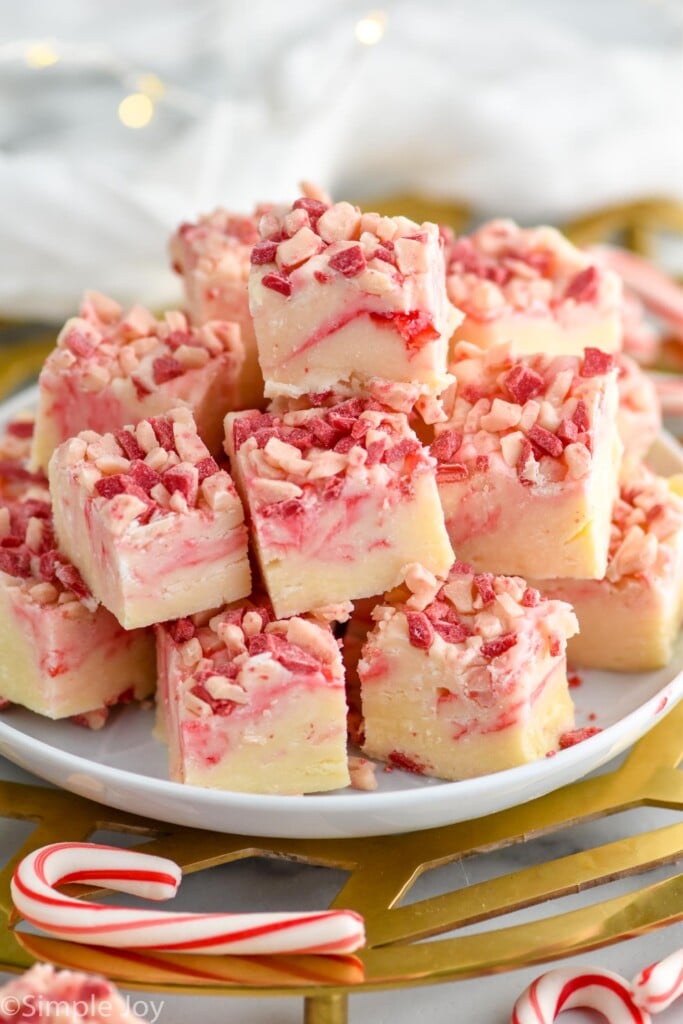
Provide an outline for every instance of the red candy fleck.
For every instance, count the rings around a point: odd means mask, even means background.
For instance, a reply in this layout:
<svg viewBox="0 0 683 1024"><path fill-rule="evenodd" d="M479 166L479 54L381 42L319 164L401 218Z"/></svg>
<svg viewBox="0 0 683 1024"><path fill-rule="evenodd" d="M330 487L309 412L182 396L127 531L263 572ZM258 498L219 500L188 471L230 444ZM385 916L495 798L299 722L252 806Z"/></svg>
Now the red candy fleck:
<svg viewBox="0 0 683 1024"><path fill-rule="evenodd" d="M162 356L154 359L152 366L153 378L156 384L159 385L181 376L184 372L183 367L179 361L172 356Z"/></svg>
<svg viewBox="0 0 683 1024"><path fill-rule="evenodd" d="M410 438L403 438L396 444L387 451L385 458L386 463L392 463L401 461L421 449L419 442Z"/></svg>
<svg viewBox="0 0 683 1024"><path fill-rule="evenodd" d="M541 596L539 591L534 588L527 587L524 592L521 601L521 605L524 607L535 607L539 604Z"/></svg>
<svg viewBox="0 0 683 1024"><path fill-rule="evenodd" d="M462 443L462 434L451 429L440 434L432 443L430 447L430 454L440 462L450 462L459 449Z"/></svg>
<svg viewBox="0 0 683 1024"><path fill-rule="evenodd" d="M168 451L175 451L175 441L172 421L165 417L152 417L149 421L153 429L158 442L161 447Z"/></svg>
<svg viewBox="0 0 683 1024"><path fill-rule="evenodd" d="M177 643L183 643L192 639L196 636L196 627L190 618L181 618L172 623L168 626L168 630L173 640Z"/></svg>
<svg viewBox="0 0 683 1024"><path fill-rule="evenodd" d="M4 572L15 577L28 578L31 574L31 569L30 556L27 550L0 548L0 571Z"/></svg>
<svg viewBox="0 0 683 1024"><path fill-rule="evenodd" d="M173 351L183 345L187 345L197 347L201 347L198 343L191 331L175 330L166 336L165 341L166 346Z"/></svg>
<svg viewBox="0 0 683 1024"><path fill-rule="evenodd" d="M573 746L600 733L602 729L598 727L591 726L568 731L562 734L559 739L559 747L563 750Z"/></svg>
<svg viewBox="0 0 683 1024"><path fill-rule="evenodd" d="M579 429L573 421L565 418L561 422L557 430L557 437L566 444L572 443L577 440Z"/></svg>
<svg viewBox="0 0 683 1024"><path fill-rule="evenodd" d="M235 709L235 702L228 700L221 700L213 698L208 690L203 683L199 683L192 688L190 692L199 699L208 704L214 714L225 717L231 714Z"/></svg>
<svg viewBox="0 0 683 1024"><path fill-rule="evenodd" d="M574 689L580 687L582 684L582 679L578 673L573 673L567 676L567 681L569 689Z"/></svg>
<svg viewBox="0 0 683 1024"><path fill-rule="evenodd" d="M126 489L126 483L124 478L121 474L118 474L107 477L103 477L95 482L95 490L98 495L109 500L120 494L125 493Z"/></svg>
<svg viewBox="0 0 683 1024"><path fill-rule="evenodd" d="M133 376L131 378L138 400L142 400L152 393L152 389L138 378Z"/></svg>
<svg viewBox="0 0 683 1024"><path fill-rule="evenodd" d="M43 581L51 582L55 579L58 560L58 554L56 550L51 550L44 553L40 556L38 574Z"/></svg>
<svg viewBox="0 0 683 1024"><path fill-rule="evenodd" d="M329 263L330 268L339 272L345 277L349 278L359 275L367 266L366 260L360 245L356 244L348 247L336 253L330 258Z"/></svg>
<svg viewBox="0 0 683 1024"><path fill-rule="evenodd" d="M291 280L279 273L272 272L267 274L263 277L261 282L263 286L281 294L286 297L290 297L292 290Z"/></svg>
<svg viewBox="0 0 683 1024"><path fill-rule="evenodd" d="M335 445L333 450L338 453L345 454L349 452L354 447L356 443L350 435L341 438Z"/></svg>
<svg viewBox="0 0 683 1024"><path fill-rule="evenodd" d="M55 575L65 588L71 590L78 598L91 598L92 594L82 577L79 571L75 566L68 564L57 564L55 568Z"/></svg>
<svg viewBox="0 0 683 1024"><path fill-rule="evenodd" d="M409 611L406 616L408 625L408 635L411 646L421 649L429 649L433 643L434 637L434 628L431 622L423 612Z"/></svg>
<svg viewBox="0 0 683 1024"><path fill-rule="evenodd" d="M144 461L136 460L132 464L128 475L133 484L141 489L146 495L150 494L152 488L162 480L158 472L147 465Z"/></svg>
<svg viewBox="0 0 683 1024"><path fill-rule="evenodd" d="M423 775L425 771L425 767L418 761L399 751L391 751L388 756L388 760L390 764L396 767L419 775Z"/></svg>
<svg viewBox="0 0 683 1024"><path fill-rule="evenodd" d="M321 448L331 450L340 438L339 431L322 417L315 417L309 421L308 425L311 432Z"/></svg>
<svg viewBox="0 0 683 1024"><path fill-rule="evenodd" d="M32 474L20 461L6 459L8 460L0 460L0 477L8 481L20 481L30 483L28 482L47 485L47 479L42 470Z"/></svg>
<svg viewBox="0 0 683 1024"><path fill-rule="evenodd" d="M307 197L300 197L293 204L293 209L302 209L308 214L312 227L315 228L319 219L328 208L328 205L319 200Z"/></svg>
<svg viewBox="0 0 683 1024"><path fill-rule="evenodd" d="M95 350L94 344L86 337L77 330L71 330L66 339L66 345L74 354L83 358L87 358L92 355Z"/></svg>
<svg viewBox="0 0 683 1024"><path fill-rule="evenodd" d="M162 474L161 478L162 482L170 494L178 492L184 497L190 507L195 505L197 497L197 476L190 470L181 466L175 466L168 469Z"/></svg>
<svg viewBox="0 0 683 1024"><path fill-rule="evenodd" d="M587 347L584 352L584 360L580 371L580 375L585 378L596 376L606 373L614 368L615 364L613 356L596 348Z"/></svg>
<svg viewBox="0 0 683 1024"><path fill-rule="evenodd" d="M288 519L303 514L305 510L301 501L295 497L287 500L267 505L260 509L260 515L266 518L273 518Z"/></svg>
<svg viewBox="0 0 683 1024"><path fill-rule="evenodd" d="M117 432L115 435L117 441L123 451L125 456L130 460L144 460L146 454L144 450L140 445L132 432L124 429Z"/></svg>
<svg viewBox="0 0 683 1024"><path fill-rule="evenodd" d="M561 455L564 449L562 442L555 434L538 424L534 424L529 431L527 436L529 440L540 449L553 457L557 457Z"/></svg>
<svg viewBox="0 0 683 1024"><path fill-rule="evenodd" d="M281 664L293 672L308 674L322 670L322 663L312 654L275 633L260 633L250 638L248 644L249 655L252 656L263 653L269 653Z"/></svg>
<svg viewBox="0 0 683 1024"><path fill-rule="evenodd" d="M589 421L587 407L583 400L579 400L572 418L573 423L575 424L579 432L584 432L589 430Z"/></svg>
<svg viewBox="0 0 683 1024"><path fill-rule="evenodd" d="M384 313L376 312L370 312L370 318L376 322L384 322L393 327L402 337L410 349L415 350L440 337L439 331L435 327L429 314L423 311L414 310L407 313L389 312Z"/></svg>
<svg viewBox="0 0 683 1024"><path fill-rule="evenodd" d="M476 457L475 464L477 472L487 472L489 468L489 457L486 455L480 455Z"/></svg>
<svg viewBox="0 0 683 1024"><path fill-rule="evenodd" d="M484 658L494 658L504 653L517 644L517 636L511 633L496 638L486 642L481 646L480 652Z"/></svg>
<svg viewBox="0 0 683 1024"><path fill-rule="evenodd" d="M503 378L503 382L507 390L516 402L521 405L544 390L545 386L544 380L537 372L526 366L519 364L511 369Z"/></svg>
<svg viewBox="0 0 683 1024"><path fill-rule="evenodd" d="M258 243L252 248L250 256L250 262L254 265L262 265L274 261L277 250L277 242L268 240Z"/></svg>
<svg viewBox="0 0 683 1024"><path fill-rule="evenodd" d="M392 242L387 242L382 245L374 252L373 257L384 261L396 267L397 262L395 254L393 250L394 247Z"/></svg>
<svg viewBox="0 0 683 1024"><path fill-rule="evenodd" d="M471 633L469 629L463 623L457 622L442 621L434 621L434 629L446 643L456 644L464 641Z"/></svg>
<svg viewBox="0 0 683 1024"><path fill-rule="evenodd" d="M220 468L215 459L209 456L201 460L195 465L198 473L198 482L201 483L207 478L212 476L219 471Z"/></svg>
<svg viewBox="0 0 683 1024"><path fill-rule="evenodd" d="M517 466L518 476L523 486L531 486L532 481L527 479L523 476L530 459L533 458L533 449L530 441L525 438L521 446L520 454Z"/></svg>
<svg viewBox="0 0 683 1024"><path fill-rule="evenodd" d="M15 421L8 424L6 428L6 434L23 439L27 439L33 437L34 425L33 421L29 420L27 421Z"/></svg>
<svg viewBox="0 0 683 1024"><path fill-rule="evenodd" d="M564 296L565 299L573 299L579 302L592 302L596 299L598 292L599 275L596 266L590 266L579 272L573 277L565 291Z"/></svg>
<svg viewBox="0 0 683 1024"><path fill-rule="evenodd" d="M463 481L469 477L469 472L468 468L465 464L457 463L449 465L441 465L438 470L438 480L443 483Z"/></svg>
<svg viewBox="0 0 683 1024"><path fill-rule="evenodd" d="M367 456L365 465L370 467L379 463L384 452L384 443L378 440L370 443L367 448Z"/></svg>
<svg viewBox="0 0 683 1024"><path fill-rule="evenodd" d="M485 606L493 602L496 596L493 584L493 573L481 573L474 576L474 584L482 598L484 605Z"/></svg>

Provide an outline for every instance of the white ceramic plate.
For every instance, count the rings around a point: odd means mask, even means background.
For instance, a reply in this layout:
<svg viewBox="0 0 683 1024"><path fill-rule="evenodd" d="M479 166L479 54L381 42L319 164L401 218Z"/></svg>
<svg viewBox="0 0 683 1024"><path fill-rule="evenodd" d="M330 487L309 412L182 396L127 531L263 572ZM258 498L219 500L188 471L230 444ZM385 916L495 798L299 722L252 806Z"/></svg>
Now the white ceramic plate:
<svg viewBox="0 0 683 1024"><path fill-rule="evenodd" d="M51 722L15 706L0 716L0 753L19 766L63 788L106 805L164 821L212 830L270 837L323 838L377 835L424 829L483 816L533 799L578 779L616 756L649 730L683 695L683 633L671 664L659 672L630 675L583 671L583 684L572 692L577 705L577 726L598 725L603 731L553 757L506 771L456 783L424 779L399 770L388 772L378 769L379 789L373 793L346 790L318 796L290 797L218 792L168 782L165 747L152 737L153 713L130 706L117 711L101 732L90 732L68 722ZM665 438L658 442L655 463L660 472L683 471L683 455L676 444ZM20 395L0 407L0 424L36 401L35 389Z"/></svg>

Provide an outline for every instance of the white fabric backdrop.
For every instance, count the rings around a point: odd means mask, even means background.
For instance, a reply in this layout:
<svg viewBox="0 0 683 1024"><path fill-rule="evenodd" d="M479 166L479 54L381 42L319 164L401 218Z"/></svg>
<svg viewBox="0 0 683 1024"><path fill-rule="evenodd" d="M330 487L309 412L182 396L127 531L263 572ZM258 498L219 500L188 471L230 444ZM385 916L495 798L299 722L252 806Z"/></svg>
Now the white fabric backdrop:
<svg viewBox="0 0 683 1024"><path fill-rule="evenodd" d="M353 0L157 0L27 1L15 6L0 0L0 191L3 209L0 243L0 313L60 317L71 312L83 287L98 287L127 302L139 299L157 305L174 299L178 292L165 264L165 241L174 224L220 203L247 209L255 200L291 196L301 176L318 181L338 196L372 194L389 189L415 189L471 203L482 216L505 213L525 221L558 220L605 203L650 195L683 198L683 5L677 0L574 0L571 4L541 0L455 0L385 1L385 34L377 46L361 46L353 29L372 6ZM168 89L147 128L125 128L116 117L118 102L135 87L136 72L156 72ZM49 39L61 59L50 68L30 69L23 58L28 40Z"/></svg>

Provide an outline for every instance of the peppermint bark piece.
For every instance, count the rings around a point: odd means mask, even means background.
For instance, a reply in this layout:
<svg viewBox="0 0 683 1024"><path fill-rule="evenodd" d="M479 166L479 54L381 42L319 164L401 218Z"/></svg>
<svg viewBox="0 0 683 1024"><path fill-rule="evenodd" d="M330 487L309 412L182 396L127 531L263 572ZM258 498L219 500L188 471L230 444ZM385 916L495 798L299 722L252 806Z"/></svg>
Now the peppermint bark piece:
<svg viewBox="0 0 683 1024"><path fill-rule="evenodd" d="M459 315L447 299L444 280L443 244L436 224L419 225L403 217L389 218L360 211L347 202L328 204L301 197L283 217L269 212L260 222L261 241L252 248L249 297L267 398L283 394L293 397L356 381L365 385L374 378L417 384L424 395L438 395L448 383L446 364L448 341Z"/></svg>
<svg viewBox="0 0 683 1024"><path fill-rule="evenodd" d="M547 596L568 601L574 606L581 632L569 642L568 655L572 664L593 668L621 671L645 671L662 667L670 661L683 616L683 499L672 491L667 480L656 476L643 466L629 465L622 479L619 496L613 507L609 556L606 574L602 580L538 580L538 585Z"/></svg>
<svg viewBox="0 0 683 1024"><path fill-rule="evenodd" d="M463 341L456 346L451 367L457 382L444 402L450 418L436 426L437 437L431 449L438 462L437 480L450 540L459 557L470 562L479 570L538 578L560 577L601 578L606 572L612 506L616 497L622 448L616 428L617 387L612 355L588 348L583 357L538 355L518 357L511 346L498 346L485 352Z"/></svg>
<svg viewBox="0 0 683 1024"><path fill-rule="evenodd" d="M55 529L60 545L82 574L96 598L113 613L126 630L207 609L249 594L251 581L247 552L247 535L241 502L229 474L218 466L199 437L190 411L181 407L113 434L100 435L86 431L58 448L50 463L50 479L54 505Z"/></svg>
<svg viewBox="0 0 683 1024"><path fill-rule="evenodd" d="M521 228L511 220L495 220L486 223L471 235L458 238L448 246L446 257L447 291L450 299L466 316L454 333L454 342L464 339L485 349L514 339L519 353L580 354L589 346L613 353L622 348L622 290L619 276L603 267L597 258L578 249L553 227Z"/></svg>
<svg viewBox="0 0 683 1024"><path fill-rule="evenodd" d="M368 636L359 665L366 754L415 773L453 780L481 775L533 761L557 749L560 736L574 727L574 713L566 679L566 640L578 629L572 609L562 602L544 600L520 578L477 574L468 565L456 561L445 584L421 571L419 592L380 605L375 611L376 626Z"/></svg>
<svg viewBox="0 0 683 1024"><path fill-rule="evenodd" d="M436 487L435 463L409 427L406 416L377 407L377 403L356 398L330 408L315 408L282 414L237 413L226 416L226 446L236 480L248 509L254 542L264 582L278 617L309 611L320 606L371 596L397 584L405 564L418 559L435 572L446 572L453 556L447 537Z"/></svg>
<svg viewBox="0 0 683 1024"><path fill-rule="evenodd" d="M329 626L297 617L275 622L268 608L247 602L230 605L207 621L205 615L156 626L160 704L168 746L171 779L192 785L245 792L293 794L326 791L349 785L346 749L346 710L343 669L339 648Z"/></svg>
<svg viewBox="0 0 683 1024"><path fill-rule="evenodd" d="M182 312L167 312L161 321L140 305L124 313L116 302L96 293L86 293L79 316L68 320L59 334L56 348L48 357L40 374L40 397L32 454L32 466L46 469L53 449L86 428L103 434L180 406L190 408L196 420L200 434L212 453L220 449L223 417L228 409L240 407L240 374L245 355L238 324L217 320L194 329Z"/></svg>

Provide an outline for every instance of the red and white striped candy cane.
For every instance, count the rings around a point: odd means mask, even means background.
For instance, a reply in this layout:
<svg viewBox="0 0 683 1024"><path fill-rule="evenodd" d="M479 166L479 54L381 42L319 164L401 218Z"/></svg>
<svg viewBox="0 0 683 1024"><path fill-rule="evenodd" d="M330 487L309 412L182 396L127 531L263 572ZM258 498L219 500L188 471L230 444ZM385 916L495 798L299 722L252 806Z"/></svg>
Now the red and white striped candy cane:
<svg viewBox="0 0 683 1024"><path fill-rule="evenodd" d="M309 953L334 954L354 952L365 943L363 918L351 911L329 911L301 913L177 913L117 907L74 899L56 891L55 885L77 882L105 886L110 889L159 901L175 896L182 874L175 862L137 851L84 843L58 843L40 848L23 859L15 870L11 887L15 907L26 920L52 936L85 944L121 948L212 954L235 954L244 955Z"/></svg>
<svg viewBox="0 0 683 1024"><path fill-rule="evenodd" d="M648 261L627 250L609 246L595 246L591 251L598 256L600 262L621 276L625 285L639 297L649 311L658 316L679 336L683 335L683 290L671 277Z"/></svg>
<svg viewBox="0 0 683 1024"><path fill-rule="evenodd" d="M635 1000L638 1004L652 1013L660 1012L666 1009L677 999L683 995L683 948L660 961L642 970L633 980L632 985Z"/></svg>
<svg viewBox="0 0 683 1024"><path fill-rule="evenodd" d="M636 1004L629 983L616 973L598 969L565 969L552 970L541 976L532 983L516 1002L511 1019L512 1024L552 1024L563 1010L574 1008L593 1009L603 1014L609 1024L651 1024L651 1017L647 1010Z"/></svg>

